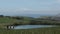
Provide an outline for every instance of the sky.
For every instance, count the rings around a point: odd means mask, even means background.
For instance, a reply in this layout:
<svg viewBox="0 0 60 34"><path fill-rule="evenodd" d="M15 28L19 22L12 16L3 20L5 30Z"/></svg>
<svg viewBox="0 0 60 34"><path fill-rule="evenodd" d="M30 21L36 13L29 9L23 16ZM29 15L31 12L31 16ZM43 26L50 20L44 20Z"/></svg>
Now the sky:
<svg viewBox="0 0 60 34"><path fill-rule="evenodd" d="M15 15L28 14L56 14L60 13L60 0L0 0L0 14L7 15Z"/></svg>

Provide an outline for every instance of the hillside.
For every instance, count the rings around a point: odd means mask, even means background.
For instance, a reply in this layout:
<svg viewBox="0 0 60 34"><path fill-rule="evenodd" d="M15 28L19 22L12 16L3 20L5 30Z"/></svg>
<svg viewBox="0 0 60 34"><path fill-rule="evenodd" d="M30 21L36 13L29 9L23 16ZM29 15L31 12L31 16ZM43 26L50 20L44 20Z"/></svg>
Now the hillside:
<svg viewBox="0 0 60 34"><path fill-rule="evenodd" d="M15 24L19 25L17 24L24 25L40 25L38 24L43 25L41 24L46 25L60 25L60 20L56 20L60 18L60 17L57 17L45 16L37 18L28 17L24 16L24 17L12 16L13 17L9 16L3 16L5 17L0 17L0 24L6 24L6 25L11 24Z"/></svg>

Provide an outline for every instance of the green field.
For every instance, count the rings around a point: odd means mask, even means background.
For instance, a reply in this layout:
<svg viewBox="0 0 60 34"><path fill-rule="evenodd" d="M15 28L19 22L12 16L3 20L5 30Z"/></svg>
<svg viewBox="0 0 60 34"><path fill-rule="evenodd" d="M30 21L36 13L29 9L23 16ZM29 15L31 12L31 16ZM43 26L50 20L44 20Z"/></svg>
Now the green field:
<svg viewBox="0 0 60 34"><path fill-rule="evenodd" d="M47 22L47 20L35 19L32 20L31 18L27 18L21 19L20 20L16 19L9 17L11 18L5 17L0 17L0 34L60 34L60 27L55 27L47 28L43 28L31 29L23 29L15 30L9 29L11 30L5 29L6 26L4 25L8 25L18 23L19 25L22 24L24 25L29 24L39 24L40 26L41 23L46 24L53 24L51 25L56 24L58 24L56 23L60 24L60 21L54 21L48 20Z"/></svg>
<svg viewBox="0 0 60 34"><path fill-rule="evenodd" d="M15 19L4 17L5 18L0 18L0 24L4 23L4 24L8 23L12 23L16 22L16 19Z"/></svg>
<svg viewBox="0 0 60 34"><path fill-rule="evenodd" d="M16 30L12 30L0 29L0 34L60 34L60 27L56 27L52 28L44 28L32 29L26 29Z"/></svg>

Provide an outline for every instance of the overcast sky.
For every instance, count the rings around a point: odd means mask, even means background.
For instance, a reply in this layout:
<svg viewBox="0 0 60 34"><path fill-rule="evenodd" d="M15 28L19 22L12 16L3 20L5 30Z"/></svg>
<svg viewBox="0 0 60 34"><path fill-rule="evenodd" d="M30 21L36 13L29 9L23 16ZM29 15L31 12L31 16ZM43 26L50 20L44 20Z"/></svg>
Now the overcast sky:
<svg viewBox="0 0 60 34"><path fill-rule="evenodd" d="M0 0L0 14L9 15L13 15L26 14L55 14L60 13L60 0Z"/></svg>

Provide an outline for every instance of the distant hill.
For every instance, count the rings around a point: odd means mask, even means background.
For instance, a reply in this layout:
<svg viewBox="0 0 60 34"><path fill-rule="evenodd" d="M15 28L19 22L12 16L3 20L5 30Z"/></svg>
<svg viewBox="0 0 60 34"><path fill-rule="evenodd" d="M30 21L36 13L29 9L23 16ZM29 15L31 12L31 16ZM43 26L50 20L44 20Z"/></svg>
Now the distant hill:
<svg viewBox="0 0 60 34"><path fill-rule="evenodd" d="M60 14L58 14L54 16L53 15L52 19L59 20L60 20Z"/></svg>
<svg viewBox="0 0 60 34"><path fill-rule="evenodd" d="M52 16L54 15L44 14L22 14L17 16L23 16L34 17L46 16Z"/></svg>

